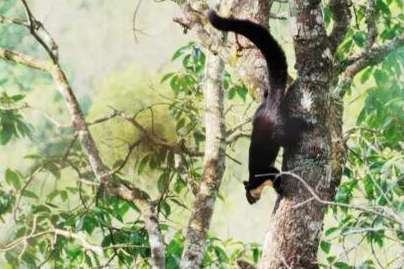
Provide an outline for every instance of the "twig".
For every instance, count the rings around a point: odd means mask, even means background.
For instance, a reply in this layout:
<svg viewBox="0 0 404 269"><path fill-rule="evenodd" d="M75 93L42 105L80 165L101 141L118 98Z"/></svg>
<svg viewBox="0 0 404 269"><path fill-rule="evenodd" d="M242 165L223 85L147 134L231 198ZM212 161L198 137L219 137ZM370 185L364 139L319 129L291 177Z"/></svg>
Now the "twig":
<svg viewBox="0 0 404 269"><path fill-rule="evenodd" d="M19 210L19 206L23 195L25 191L32 182L36 174L37 174L43 169L42 165L41 167L39 167L35 170L33 172L25 183L16 195L16 200L15 205L13 211L13 217L14 221L17 221L17 211Z"/></svg>
<svg viewBox="0 0 404 269"><path fill-rule="evenodd" d="M48 55L52 60L54 64L58 64L58 49L56 44L53 39L40 22L36 20L31 11L28 4L27 4L26 0L21 0L25 10L26 16L29 22L29 28L32 35L41 45L46 51ZM40 37L38 33L38 29L42 29L44 33L45 33L48 40L51 44L50 46Z"/></svg>
<svg viewBox="0 0 404 269"><path fill-rule="evenodd" d="M128 161L133 151L142 141L140 138L139 140L133 143L128 146L128 151L124 159L120 165L110 172L111 175L113 175L119 172L124 168Z"/></svg>
<svg viewBox="0 0 404 269"><path fill-rule="evenodd" d="M377 215L388 219L399 224L404 228L404 222L401 217L393 212L388 213L385 208L382 208L385 213L375 210L360 206L346 204L344 203L334 202L321 199L313 189L309 185L305 180L298 175L294 173L286 171L283 171L277 174L272 173L260 174L256 176L275 175L278 177L283 175L287 175L292 177L298 180L310 193L315 200L320 203L326 205L339 207L348 208L364 212L370 214Z"/></svg>
<svg viewBox="0 0 404 269"><path fill-rule="evenodd" d="M105 122L106 121L108 121L114 118L119 115L115 112L117 111L112 111L112 112L105 116L94 120L95 121L87 122L88 127L89 126L90 126Z"/></svg>
<svg viewBox="0 0 404 269"><path fill-rule="evenodd" d="M27 21L18 18L14 18L6 17L2 15L0 15L0 23L5 24L3 23L13 24L26 27L27 28L29 28L29 23L28 25Z"/></svg>
<svg viewBox="0 0 404 269"><path fill-rule="evenodd" d="M204 153L190 149L186 148L183 142L175 143L170 143L165 140L165 139L158 136L149 131L137 121L134 117L129 115L122 111L116 110L115 108L111 107L117 114L120 117L131 123L134 127L141 131L146 137L148 139L154 144L165 148L175 153L185 153L188 155L195 157L202 157Z"/></svg>
<svg viewBox="0 0 404 269"><path fill-rule="evenodd" d="M34 58L30 56L8 49L0 48L0 58L19 64L20 64L36 69L47 72L50 72L52 66L47 62L42 61Z"/></svg>
<svg viewBox="0 0 404 269"><path fill-rule="evenodd" d="M142 5L142 0L138 0L138 2L136 6L135 11L133 13L132 22L132 26L133 36L136 43L138 42L138 41L137 37L136 32L140 32L144 33L141 30L136 28L136 23L137 15L140 9L141 3Z"/></svg>

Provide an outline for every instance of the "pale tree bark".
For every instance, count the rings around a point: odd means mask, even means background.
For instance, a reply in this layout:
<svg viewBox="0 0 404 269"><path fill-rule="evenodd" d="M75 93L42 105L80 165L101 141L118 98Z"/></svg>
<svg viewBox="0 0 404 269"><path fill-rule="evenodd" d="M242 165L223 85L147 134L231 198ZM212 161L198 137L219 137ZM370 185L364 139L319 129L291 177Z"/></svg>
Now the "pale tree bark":
<svg viewBox="0 0 404 269"><path fill-rule="evenodd" d="M207 59L206 76L204 89L205 105L205 134L206 136L204 162L204 169L201 183L199 189L192 207L192 212L187 229L186 240L181 264L181 268L192 269L200 268L205 251L208 233L215 203L225 168L225 130L223 108L223 100L222 77L224 69L224 63L221 58L211 53L208 53Z"/></svg>
<svg viewBox="0 0 404 269"><path fill-rule="evenodd" d="M221 57L217 55L222 43L218 35L210 33L205 14L207 7L203 1L184 1L179 4L183 12L183 17L173 19L183 27L185 31L193 30L201 43L207 50L207 61L205 82L203 86L205 103L205 135L206 139L205 146L203 172L202 180L197 190L191 210L191 215L188 221L185 244L182 258L180 264L181 268L192 269L200 268L202 263L206 248L208 234L215 204L224 172L225 166L225 149L226 145L225 136L224 102L222 80L224 69L224 63Z"/></svg>

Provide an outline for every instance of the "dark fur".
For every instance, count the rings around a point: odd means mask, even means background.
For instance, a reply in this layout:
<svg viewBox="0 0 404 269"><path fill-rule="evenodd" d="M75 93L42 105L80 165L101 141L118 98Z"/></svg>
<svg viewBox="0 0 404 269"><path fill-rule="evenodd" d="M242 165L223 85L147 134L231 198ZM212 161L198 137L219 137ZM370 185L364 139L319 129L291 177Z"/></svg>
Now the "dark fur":
<svg viewBox="0 0 404 269"><path fill-rule="evenodd" d="M253 197L250 192L258 187L267 180L272 180L274 189L280 194L282 194L281 185L281 177L276 175L280 172L274 167L274 163L278 154L280 147L285 147L294 145L298 142L300 133L305 123L300 119L288 117L288 105L285 97L287 80L287 64L286 57L283 50L267 29L256 23L246 20L220 17L215 11L210 10L208 16L210 23L216 28L223 31L231 31L244 36L254 43L264 56L266 60L269 72L269 77L270 91L265 90L265 100L260 105L255 113L253 120L253 128L251 136L251 142L249 150L249 178L248 182L244 182L245 186L247 199L250 204L255 203L259 198ZM266 176L259 176L262 174L270 174Z"/></svg>

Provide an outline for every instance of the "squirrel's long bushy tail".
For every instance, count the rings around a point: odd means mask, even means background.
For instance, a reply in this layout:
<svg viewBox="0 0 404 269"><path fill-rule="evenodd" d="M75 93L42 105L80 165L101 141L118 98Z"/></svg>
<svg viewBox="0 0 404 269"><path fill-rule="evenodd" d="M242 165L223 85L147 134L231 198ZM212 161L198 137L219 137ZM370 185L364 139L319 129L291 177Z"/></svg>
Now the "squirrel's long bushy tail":
<svg viewBox="0 0 404 269"><path fill-rule="evenodd" d="M248 38L251 42L255 44L265 57L268 66L270 78L269 76L271 89L276 90L283 90L286 88L287 78L287 64L286 57L283 50L267 29L260 25L251 21L231 18L224 18L220 16L214 11L210 10L208 13L208 17L211 24L216 28L223 31L231 31L242 35Z"/></svg>

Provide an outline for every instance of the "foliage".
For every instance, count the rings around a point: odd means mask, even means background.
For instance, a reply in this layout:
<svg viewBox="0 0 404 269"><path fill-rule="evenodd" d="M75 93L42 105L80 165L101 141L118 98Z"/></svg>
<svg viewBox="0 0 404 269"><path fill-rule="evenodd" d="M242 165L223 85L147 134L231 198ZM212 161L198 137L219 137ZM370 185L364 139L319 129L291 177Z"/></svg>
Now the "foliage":
<svg viewBox="0 0 404 269"><path fill-rule="evenodd" d="M38 124L42 128L46 127L46 131L34 129L23 118L24 108L30 105L22 102L25 95L9 95L5 92L1 100L4 110L1 118L13 124L3 124L1 132L14 134L3 143L12 144L11 138L31 135L42 137L43 141L38 152L25 156L26 164L30 169L20 170L16 168L6 170L0 191L0 216L4 219L14 218L14 232L3 246L11 248L4 255L7 268L29 267L36 268L43 264L51 264L58 268L96 267L111 262L121 267L149 268L150 249L148 236L136 205L103 194L98 188L86 157L70 129L59 131L59 140L51 143L47 137L54 133L55 126ZM135 151L137 157L114 177L118 180L126 180L129 174L135 173L139 180L148 178L144 185L157 200L162 232L169 237L175 230L175 236L167 241L167 268L178 268L178 262L183 250L184 238L183 231L172 225L168 225L177 212L188 208L187 201L201 177L201 164L199 155L175 152L166 143L186 148L193 152L201 152L204 139L204 129L201 118L202 110L202 86L206 61L205 53L193 42L175 51L172 61L182 63L179 69L164 76L160 82L168 82L173 97L159 95L138 82L139 78L130 83L134 69L113 76L105 81L100 94L94 99L97 103L90 109L89 122L109 114L108 110L101 108L107 106L129 114L145 128L141 130L122 119L115 117L91 127L98 140L120 138L130 144L140 142ZM222 240L212 237L209 242L207 254L204 260L205 267L233 268L239 257L249 257L256 262L259 254L257 246ZM236 94L245 100L247 91L245 87L233 81L229 73L225 75L224 86L230 92L229 99L233 99ZM114 155L108 147L110 163L116 168L123 164L127 153ZM22 252L13 246L26 243L29 237L29 242ZM159 144L148 136L160 139L165 143ZM141 102L133 105L133 101L137 96ZM141 98L142 88L147 91ZM154 119L150 120L149 113L153 114ZM154 179L151 183L150 174Z"/></svg>
<svg viewBox="0 0 404 269"><path fill-rule="evenodd" d="M362 109L357 118L356 126L346 132L350 137L348 144L348 158L341 184L336 195L336 202L351 204L360 204L381 213L374 214L353 209L333 207L329 212L329 217L333 219L334 224L325 228L325 235L320 245L322 253L325 257L322 268L391 268L397 262L400 246L404 241L402 224L389 218L390 213L401 217L404 212L404 203L402 198L404 193L404 146L403 142L404 132L404 50L400 48L386 57L381 65L369 67L360 73L350 90L351 95L359 95L355 91L358 87L365 88L366 97ZM401 1L376 1L376 15L378 23L377 27L380 34L380 41L390 40L404 32L402 10L403 6ZM366 5L359 5L356 14L357 27L350 29L344 42L338 50L338 55L342 59L353 52L365 48L367 38L365 30L365 19ZM347 258L362 255L355 264ZM338 250L338 245L345 246L343 251ZM382 251L388 246L389 252ZM365 256L361 253L372 253Z"/></svg>

